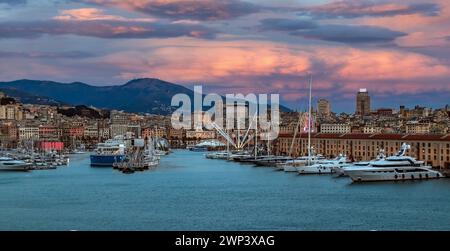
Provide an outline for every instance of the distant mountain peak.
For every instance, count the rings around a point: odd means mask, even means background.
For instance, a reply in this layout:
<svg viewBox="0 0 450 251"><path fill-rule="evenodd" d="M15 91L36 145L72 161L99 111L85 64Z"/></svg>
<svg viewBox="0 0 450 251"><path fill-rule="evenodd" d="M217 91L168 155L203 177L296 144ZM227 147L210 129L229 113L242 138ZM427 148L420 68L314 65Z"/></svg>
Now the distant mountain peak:
<svg viewBox="0 0 450 251"><path fill-rule="evenodd" d="M0 89L8 89L12 95L14 90L18 97L19 95L30 100L37 100L41 97L45 97L49 102L62 103L74 105L83 105L96 107L102 109L108 109L123 110L129 112L147 113L167 115L173 112L177 108L171 106L171 100L174 95L182 93L187 95L192 98L194 95L194 91L186 87L155 78L138 78L130 81L123 85L95 86L86 84L81 82L65 83L61 83L50 81L25 80L18 80L10 82L0 82ZM280 106L283 111L285 107Z"/></svg>

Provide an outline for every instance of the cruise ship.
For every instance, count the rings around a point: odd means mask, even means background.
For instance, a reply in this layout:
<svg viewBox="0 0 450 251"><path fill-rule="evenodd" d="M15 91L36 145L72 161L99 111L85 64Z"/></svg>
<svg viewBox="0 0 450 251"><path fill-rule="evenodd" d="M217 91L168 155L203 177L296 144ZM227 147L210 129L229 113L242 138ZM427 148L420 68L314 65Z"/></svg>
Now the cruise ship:
<svg viewBox="0 0 450 251"><path fill-rule="evenodd" d="M358 167L352 167L344 170L344 173L350 177L353 182L385 181L414 180L431 179L442 178L443 176L439 171L432 170L430 166L425 166L423 161L418 161L414 158L406 155L407 150L411 148L408 144L403 144L398 154L387 158L386 159L373 162L366 166Z"/></svg>
<svg viewBox="0 0 450 251"><path fill-rule="evenodd" d="M20 160L15 160L9 157L0 157L0 171L27 171L31 170L31 164L25 162Z"/></svg>
<svg viewBox="0 0 450 251"><path fill-rule="evenodd" d="M116 137L116 138L108 140L106 142L98 144L94 154L90 155L91 166L97 166L112 167L114 163L118 162L122 162L125 158L125 152L126 148L124 140L122 138Z"/></svg>

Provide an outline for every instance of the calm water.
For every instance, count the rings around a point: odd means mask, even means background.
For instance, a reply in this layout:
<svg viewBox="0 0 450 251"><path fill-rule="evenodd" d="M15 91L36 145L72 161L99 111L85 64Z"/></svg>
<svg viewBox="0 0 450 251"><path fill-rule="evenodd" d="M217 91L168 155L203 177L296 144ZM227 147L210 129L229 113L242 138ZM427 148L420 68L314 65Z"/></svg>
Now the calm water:
<svg viewBox="0 0 450 251"><path fill-rule="evenodd" d="M175 153L163 159L160 167L155 170L129 175L125 175L111 169L89 167L88 155L73 156L70 166L48 171L35 171L28 173L18 173L0 172L0 230L450 230L450 179L396 183L350 184L350 179L327 176L302 176L218 160L206 160L202 154L176 150Z"/></svg>

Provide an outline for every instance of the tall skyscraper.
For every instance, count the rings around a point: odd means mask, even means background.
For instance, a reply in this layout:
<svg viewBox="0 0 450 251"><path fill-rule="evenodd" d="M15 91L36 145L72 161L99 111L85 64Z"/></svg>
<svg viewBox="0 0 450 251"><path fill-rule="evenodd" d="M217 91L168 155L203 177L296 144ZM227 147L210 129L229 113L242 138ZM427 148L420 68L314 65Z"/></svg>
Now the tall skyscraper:
<svg viewBox="0 0 450 251"><path fill-rule="evenodd" d="M318 110L318 116L321 118L328 118L331 114L331 108L330 103L328 100L324 99L320 99L318 102L317 108Z"/></svg>
<svg viewBox="0 0 450 251"><path fill-rule="evenodd" d="M356 102L356 115L363 116L365 116L370 115L371 109L371 101L369 93L367 90L368 89L360 89L357 95Z"/></svg>

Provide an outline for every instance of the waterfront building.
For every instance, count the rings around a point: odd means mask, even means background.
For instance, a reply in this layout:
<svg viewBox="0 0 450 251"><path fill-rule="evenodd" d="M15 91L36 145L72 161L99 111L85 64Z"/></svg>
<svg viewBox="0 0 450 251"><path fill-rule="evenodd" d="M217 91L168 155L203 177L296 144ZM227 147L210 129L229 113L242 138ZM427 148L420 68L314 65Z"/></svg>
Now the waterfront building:
<svg viewBox="0 0 450 251"><path fill-rule="evenodd" d="M84 126L71 126L73 127L65 128L65 135L71 138L83 138L84 134Z"/></svg>
<svg viewBox="0 0 450 251"><path fill-rule="evenodd" d="M362 130L363 133L366 134L371 134L380 133L384 130L382 129L384 128L376 126L372 125L365 125Z"/></svg>
<svg viewBox="0 0 450 251"><path fill-rule="evenodd" d="M52 125L39 125L39 139L46 140L58 140L60 137L61 136L61 132L56 126Z"/></svg>
<svg viewBox="0 0 450 251"><path fill-rule="evenodd" d="M0 146L3 147L11 147L15 146L15 143L17 143L18 135L18 129L16 124L12 122L6 122L1 124L0 131Z"/></svg>
<svg viewBox="0 0 450 251"><path fill-rule="evenodd" d="M347 124L321 124L320 127L320 132L323 133L338 133L342 134L346 133L350 133L352 128L351 125Z"/></svg>
<svg viewBox="0 0 450 251"><path fill-rule="evenodd" d="M201 140L208 139L212 139L216 138L216 132L211 130L187 130L186 133L186 138L189 139L203 139Z"/></svg>
<svg viewBox="0 0 450 251"><path fill-rule="evenodd" d="M426 134L430 133L431 128L431 124L429 123L423 123L416 121L411 121L406 124L406 133L409 134Z"/></svg>
<svg viewBox="0 0 450 251"><path fill-rule="evenodd" d="M120 135L125 135L127 133L128 129L128 125L126 124L111 124L110 127L110 134L111 138L115 138L113 137Z"/></svg>
<svg viewBox="0 0 450 251"><path fill-rule="evenodd" d="M155 126L153 127L146 127L142 129L142 133L141 134L142 138L167 138L168 134L167 133L167 129L164 127Z"/></svg>
<svg viewBox="0 0 450 251"><path fill-rule="evenodd" d="M39 138L39 127L35 126L19 126L18 131L19 140L38 140Z"/></svg>
<svg viewBox="0 0 450 251"><path fill-rule="evenodd" d="M94 139L98 139L99 135L99 133L98 124L96 123L88 125L87 124L84 128L84 135L82 135L86 138Z"/></svg>
<svg viewBox="0 0 450 251"><path fill-rule="evenodd" d="M180 139L180 140L186 137L186 130L182 129L176 129L170 128L169 131L169 138L172 139Z"/></svg>
<svg viewBox="0 0 450 251"><path fill-rule="evenodd" d="M124 111L118 111L114 110L110 112L110 118L111 124L114 124L125 125L129 123L129 114L122 112Z"/></svg>
<svg viewBox="0 0 450 251"><path fill-rule="evenodd" d="M110 132L110 128L108 127L99 126L98 131L98 135L100 140L103 140L112 138Z"/></svg>
<svg viewBox="0 0 450 251"><path fill-rule="evenodd" d="M297 126L297 122L292 122L290 123L285 125L281 125L280 128L280 133L283 134L290 133L294 133Z"/></svg>
<svg viewBox="0 0 450 251"><path fill-rule="evenodd" d="M371 111L371 99L369 93L367 89L360 89L357 95L356 100L356 115L361 116L366 116L370 115Z"/></svg>
<svg viewBox="0 0 450 251"><path fill-rule="evenodd" d="M21 106L16 104L10 104L6 105L0 105L0 119L9 120L14 120L19 121L23 119L23 112Z"/></svg>
<svg viewBox="0 0 450 251"><path fill-rule="evenodd" d="M404 106L400 106L400 114L401 118L406 119L418 119L428 117L432 113L432 109L430 108L418 106L415 106L414 109L409 109Z"/></svg>

